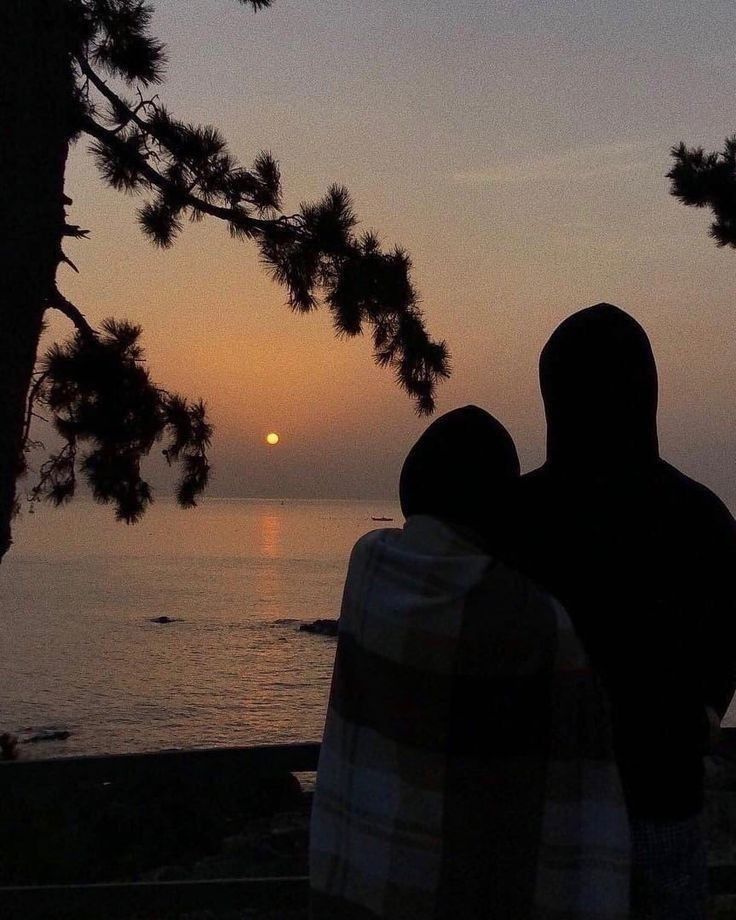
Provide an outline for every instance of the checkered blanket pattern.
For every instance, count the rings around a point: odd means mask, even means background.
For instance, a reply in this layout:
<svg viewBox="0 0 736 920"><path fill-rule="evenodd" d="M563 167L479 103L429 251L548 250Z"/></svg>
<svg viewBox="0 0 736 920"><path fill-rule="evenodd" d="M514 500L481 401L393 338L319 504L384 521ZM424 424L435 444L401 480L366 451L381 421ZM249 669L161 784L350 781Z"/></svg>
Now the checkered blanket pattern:
<svg viewBox="0 0 736 920"><path fill-rule="evenodd" d="M342 605L336 659L313 806L310 857L313 917L345 920L457 918L507 920L621 920L628 915L629 840L623 800L612 756L607 708L562 607L450 527L420 515L398 530L373 531L358 542L351 557Z"/></svg>

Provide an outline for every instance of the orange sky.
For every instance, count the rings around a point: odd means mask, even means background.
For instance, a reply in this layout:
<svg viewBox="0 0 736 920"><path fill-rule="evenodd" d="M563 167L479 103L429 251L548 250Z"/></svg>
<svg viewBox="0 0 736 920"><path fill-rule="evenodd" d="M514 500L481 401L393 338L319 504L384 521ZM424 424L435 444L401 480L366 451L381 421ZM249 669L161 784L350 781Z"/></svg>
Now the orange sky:
<svg viewBox="0 0 736 920"><path fill-rule="evenodd" d="M511 429L526 469L543 459L544 427L535 371L539 350L558 322L575 309L606 299L639 318L652 337L661 377L660 433L664 456L713 487L736 508L732 471L736 434L733 368L736 358L736 252L718 250L706 236L707 215L684 208L667 195L668 147L680 140L717 147L736 126L733 4L551 2L330 2L278 0L273 10L254 14L230 0L156 0L156 32L169 44L169 78L160 95L177 116L217 124L244 163L265 146L281 162L287 207L317 196L334 180L350 187L363 225L410 249L431 333L450 342L455 374L439 393L440 411L473 401L491 410ZM337 342L326 315L292 316L247 243L234 242L214 220L188 228L172 250L162 253L148 245L134 223L135 202L101 185L82 142L73 153L67 178L72 222L91 229L91 239L67 247L82 274L63 271L62 289L94 321L112 314L142 323L152 370L159 383L208 400L217 429L213 495L389 496L393 494L401 458L424 424L387 374L373 365L368 341ZM271 451L262 439L272 429L283 437Z"/></svg>

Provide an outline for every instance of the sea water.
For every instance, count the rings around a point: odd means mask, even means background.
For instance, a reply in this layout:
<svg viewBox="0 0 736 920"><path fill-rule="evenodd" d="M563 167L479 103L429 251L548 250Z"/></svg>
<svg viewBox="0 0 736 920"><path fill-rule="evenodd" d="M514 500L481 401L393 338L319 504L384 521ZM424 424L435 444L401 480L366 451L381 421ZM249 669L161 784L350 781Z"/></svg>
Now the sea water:
<svg viewBox="0 0 736 920"><path fill-rule="evenodd" d="M23 744L24 758L309 740L321 738L336 640L299 631L301 623L337 617L350 549L360 535L377 527L402 526L401 510L390 501L302 501L206 499L198 508L183 512L170 501L157 501L138 526L115 523L111 509L80 499L60 511L43 505L35 514L24 513L14 526L15 544L0 567L0 731L20 732L23 739L48 729L71 732L66 740ZM736 725L736 708L732 706L725 723ZM372 517L392 517L394 522L373 522ZM161 616L174 621L163 624L151 622Z"/></svg>
<svg viewBox="0 0 736 920"><path fill-rule="evenodd" d="M67 740L23 745L24 757L142 751L172 748L319 740L322 731L336 640L299 631L302 622L337 617L350 549L360 535L377 527L402 526L400 509L389 501L302 501L206 499L198 508L183 512L173 502L157 501L137 526L115 523L112 510L81 499L60 510L45 506L21 516L14 528L15 544L0 567L0 731L22 732L23 739L44 728L71 732ZM394 517L394 522L372 522L373 517ZM160 616L174 621L163 624L151 622Z"/></svg>

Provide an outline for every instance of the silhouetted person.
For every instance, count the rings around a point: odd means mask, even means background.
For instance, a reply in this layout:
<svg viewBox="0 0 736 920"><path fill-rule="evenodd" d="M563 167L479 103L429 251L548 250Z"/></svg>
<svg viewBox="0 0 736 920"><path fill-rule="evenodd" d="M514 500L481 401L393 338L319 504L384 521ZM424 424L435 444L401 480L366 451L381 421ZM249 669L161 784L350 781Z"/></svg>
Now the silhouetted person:
<svg viewBox="0 0 736 920"><path fill-rule="evenodd" d="M408 454L399 480L404 529L375 530L359 539L351 555L339 625L336 659L313 805L310 850L312 916L321 920L536 920L553 917L606 920L628 916L629 836L622 791L613 755L607 706L568 618L560 605L481 546L476 530L492 514L489 545L504 545L508 538L505 508L518 485L519 465L513 442L503 427L487 413L471 405L444 415L430 426Z"/></svg>
<svg viewBox="0 0 736 920"><path fill-rule="evenodd" d="M617 754L632 819L635 905L638 916L690 920L703 916L706 887L704 848L699 819L703 803L703 755L708 745L709 725L723 717L736 685L736 524L722 502L708 489L678 471L659 457L656 421L658 375L648 338L636 320L612 305L600 304L572 315L558 327L543 350L540 361L540 379L548 426L547 461L541 468L523 477L517 563L564 604L611 696Z"/></svg>

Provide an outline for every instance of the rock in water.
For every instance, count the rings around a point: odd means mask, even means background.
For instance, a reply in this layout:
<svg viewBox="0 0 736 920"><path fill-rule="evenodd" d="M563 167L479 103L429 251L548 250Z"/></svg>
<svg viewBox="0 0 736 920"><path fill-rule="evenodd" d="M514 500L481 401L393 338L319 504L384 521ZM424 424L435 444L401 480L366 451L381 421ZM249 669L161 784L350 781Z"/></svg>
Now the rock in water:
<svg viewBox="0 0 736 920"><path fill-rule="evenodd" d="M310 623L304 623L299 626L300 631L310 632L315 634L336 637L338 633L338 619L318 619Z"/></svg>
<svg viewBox="0 0 736 920"><path fill-rule="evenodd" d="M25 736L20 738L19 742L23 744L35 743L49 741L60 741L67 740L70 736L70 730L49 728L49 729L28 730L30 733Z"/></svg>
<svg viewBox="0 0 736 920"><path fill-rule="evenodd" d="M160 624L168 624L172 623L177 622L177 620L164 615L161 616L153 618L151 618L149 622Z"/></svg>

